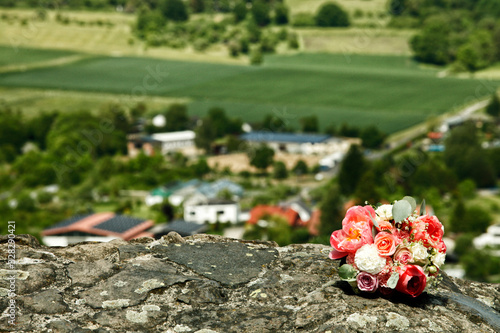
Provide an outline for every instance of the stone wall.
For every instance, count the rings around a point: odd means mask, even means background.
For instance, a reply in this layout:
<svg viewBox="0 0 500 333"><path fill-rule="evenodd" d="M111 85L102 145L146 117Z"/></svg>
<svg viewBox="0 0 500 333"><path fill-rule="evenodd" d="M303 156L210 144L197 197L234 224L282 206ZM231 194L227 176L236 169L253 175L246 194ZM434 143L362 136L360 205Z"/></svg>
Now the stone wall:
<svg viewBox="0 0 500 333"><path fill-rule="evenodd" d="M176 234L171 234L158 241L146 238L129 242L117 241L106 243L84 243L62 248L41 247L31 235L16 236L16 291L15 304L16 326L9 325L10 299L8 295L10 271L7 264L7 237L0 238L0 249L2 264L0 268L0 330L23 332L190 332L196 333L231 332L482 332L500 332L500 285L476 283L446 277L437 289L424 294L417 299L398 297L391 299L355 295L337 276L338 261L328 259L329 248L321 245L292 245L282 248L271 242L247 242L213 236L204 235L182 238Z"/></svg>

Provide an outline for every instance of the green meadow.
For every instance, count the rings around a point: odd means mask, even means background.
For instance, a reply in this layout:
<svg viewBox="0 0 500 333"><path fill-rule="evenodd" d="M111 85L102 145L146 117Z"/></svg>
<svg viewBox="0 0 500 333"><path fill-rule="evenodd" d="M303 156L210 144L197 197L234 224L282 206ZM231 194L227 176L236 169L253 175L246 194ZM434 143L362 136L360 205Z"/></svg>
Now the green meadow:
<svg viewBox="0 0 500 333"><path fill-rule="evenodd" d="M263 66L248 66L130 57L94 56L61 65L0 74L0 87L5 87L0 93L8 95L8 89L25 88L98 94L118 94L125 100L146 100L158 97L170 99L181 99L189 101L189 113L195 115L202 115L212 106L222 106L231 116L238 116L247 121L257 121L267 114L273 114L296 126L301 117L312 114L317 115L323 128L332 123L339 125L344 122L359 126L374 124L390 134L422 122L429 118L458 108L474 99L488 96L492 93L483 87L484 82L474 79L442 77L436 69L421 68L407 56L320 54L299 53L294 55L275 55L266 57ZM50 55L35 52L32 57L24 56L26 62ZM7 62L2 51L0 55L0 63ZM488 85L498 87L498 81L489 81ZM55 52L52 57L63 56Z"/></svg>

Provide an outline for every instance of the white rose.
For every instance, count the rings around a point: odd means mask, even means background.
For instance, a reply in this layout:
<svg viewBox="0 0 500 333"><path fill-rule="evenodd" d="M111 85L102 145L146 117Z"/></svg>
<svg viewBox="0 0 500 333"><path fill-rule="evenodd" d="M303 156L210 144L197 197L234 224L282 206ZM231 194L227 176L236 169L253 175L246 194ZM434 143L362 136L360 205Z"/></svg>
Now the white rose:
<svg viewBox="0 0 500 333"><path fill-rule="evenodd" d="M428 255L427 248L420 243L412 243L409 247L413 255L413 260L417 262L427 261Z"/></svg>
<svg viewBox="0 0 500 333"><path fill-rule="evenodd" d="M378 217L383 220L388 221L393 219L392 212L393 205L386 204L378 207L375 211Z"/></svg>
<svg viewBox="0 0 500 333"><path fill-rule="evenodd" d="M366 244L356 251L354 261L356 265L359 270L364 271L371 274L377 274L382 271L386 264L386 259L379 256L378 251L376 245L372 244Z"/></svg>
<svg viewBox="0 0 500 333"><path fill-rule="evenodd" d="M438 267L438 268L444 264L445 260L445 258L446 254L444 253L436 252L431 258L434 265Z"/></svg>

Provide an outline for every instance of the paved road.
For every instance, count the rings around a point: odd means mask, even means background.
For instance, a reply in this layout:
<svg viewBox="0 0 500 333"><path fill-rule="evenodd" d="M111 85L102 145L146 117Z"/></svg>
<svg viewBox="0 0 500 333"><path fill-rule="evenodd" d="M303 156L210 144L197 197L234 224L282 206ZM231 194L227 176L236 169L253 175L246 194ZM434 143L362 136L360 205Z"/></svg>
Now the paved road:
<svg viewBox="0 0 500 333"><path fill-rule="evenodd" d="M428 130L426 124L422 124L419 128L405 136L401 138L396 141L391 142L391 148L386 149L369 154L367 157L370 160L374 160L378 159L382 157L393 149L413 140L416 137L423 134ZM443 117L440 122L442 122L447 119L453 118L457 118L468 119L477 111L487 106L490 100L483 100L466 107L462 110L457 113Z"/></svg>

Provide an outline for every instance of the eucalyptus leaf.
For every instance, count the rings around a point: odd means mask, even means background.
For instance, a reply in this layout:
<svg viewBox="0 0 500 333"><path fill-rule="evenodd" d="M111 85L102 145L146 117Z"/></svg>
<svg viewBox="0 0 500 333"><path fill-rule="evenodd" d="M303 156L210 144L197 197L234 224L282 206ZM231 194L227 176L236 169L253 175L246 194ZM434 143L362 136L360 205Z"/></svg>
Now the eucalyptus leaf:
<svg viewBox="0 0 500 333"><path fill-rule="evenodd" d="M372 215L370 211L369 213L370 217L373 224L376 228L379 228L378 222L376 220Z"/></svg>
<svg viewBox="0 0 500 333"><path fill-rule="evenodd" d="M396 272L394 272L390 277L387 282L387 287L393 289L395 289L399 280L399 274Z"/></svg>
<svg viewBox="0 0 500 333"><path fill-rule="evenodd" d="M377 236L377 231L375 227L376 226L372 226L372 236L375 241L376 234Z"/></svg>
<svg viewBox="0 0 500 333"><path fill-rule="evenodd" d="M412 212L415 211L417 205L416 200L412 197L410 196L406 196L402 199L409 202L411 206Z"/></svg>
<svg viewBox="0 0 500 333"><path fill-rule="evenodd" d="M357 271L353 266L348 264L345 264L341 266L338 271L340 278L344 280L350 280L355 279L356 275L357 275Z"/></svg>
<svg viewBox="0 0 500 333"><path fill-rule="evenodd" d="M411 215L413 211L411 205L408 201L404 200L399 200L394 203L392 210L392 214L395 221L397 223L402 221Z"/></svg>
<svg viewBox="0 0 500 333"><path fill-rule="evenodd" d="M423 200L420 207L420 216L425 215L426 213L426 206L425 199L423 199Z"/></svg>

